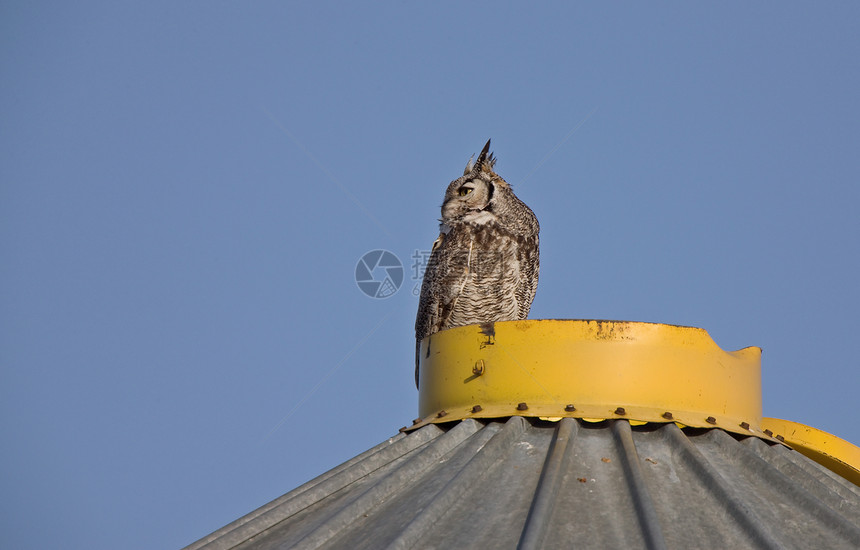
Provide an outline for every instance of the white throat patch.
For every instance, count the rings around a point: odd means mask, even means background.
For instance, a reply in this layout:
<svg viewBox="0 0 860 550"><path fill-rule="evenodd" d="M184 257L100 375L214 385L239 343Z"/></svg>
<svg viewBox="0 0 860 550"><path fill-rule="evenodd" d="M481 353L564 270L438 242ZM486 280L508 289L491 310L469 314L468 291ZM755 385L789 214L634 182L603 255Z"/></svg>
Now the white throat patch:
<svg viewBox="0 0 860 550"><path fill-rule="evenodd" d="M482 225L491 222L496 221L496 217L493 213L481 210L481 211L470 212L463 217L463 221L479 225Z"/></svg>

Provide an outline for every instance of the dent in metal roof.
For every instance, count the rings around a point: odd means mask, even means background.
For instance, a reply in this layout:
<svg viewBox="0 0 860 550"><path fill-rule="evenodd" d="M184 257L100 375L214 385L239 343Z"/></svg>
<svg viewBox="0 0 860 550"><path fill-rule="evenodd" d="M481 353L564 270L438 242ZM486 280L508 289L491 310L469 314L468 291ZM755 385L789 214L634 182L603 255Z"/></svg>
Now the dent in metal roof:
<svg viewBox="0 0 860 550"><path fill-rule="evenodd" d="M671 423L632 427L625 419L592 424L568 417L556 423L518 417L493 421L466 420L446 425L429 425L411 433L398 435L189 546L187 550L313 548L349 549L550 548L702 548L857 549L860 545L860 488L794 451L753 437L739 438L719 429L682 429Z"/></svg>

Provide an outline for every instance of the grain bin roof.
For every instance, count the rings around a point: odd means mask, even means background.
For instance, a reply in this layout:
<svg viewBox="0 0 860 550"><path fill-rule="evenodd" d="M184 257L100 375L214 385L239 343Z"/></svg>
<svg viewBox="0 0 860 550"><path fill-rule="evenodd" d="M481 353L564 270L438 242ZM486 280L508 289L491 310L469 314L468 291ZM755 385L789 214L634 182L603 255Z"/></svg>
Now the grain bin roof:
<svg viewBox="0 0 860 550"><path fill-rule="evenodd" d="M187 547L193 549L341 548L346 549L413 548L765 548L860 548L860 498L858 449L845 441L801 425L762 417L759 348L724 352L699 328L606 321L521 321L450 329L422 341L419 418L401 433Z"/></svg>

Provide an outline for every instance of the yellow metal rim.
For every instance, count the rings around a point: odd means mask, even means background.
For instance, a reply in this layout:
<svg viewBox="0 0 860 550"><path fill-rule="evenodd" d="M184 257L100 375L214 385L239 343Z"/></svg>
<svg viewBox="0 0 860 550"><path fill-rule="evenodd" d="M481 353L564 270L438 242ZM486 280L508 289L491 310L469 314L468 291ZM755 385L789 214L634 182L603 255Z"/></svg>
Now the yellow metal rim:
<svg viewBox="0 0 860 550"><path fill-rule="evenodd" d="M737 433L768 437L762 430L760 348L751 347L732 352L721 350L704 329L652 323L588 320L525 320L459 327L436 333L421 342L419 377L419 425L468 418L491 418L517 415L553 419L568 417L598 420L623 418L636 422L672 422L691 427L718 428Z"/></svg>

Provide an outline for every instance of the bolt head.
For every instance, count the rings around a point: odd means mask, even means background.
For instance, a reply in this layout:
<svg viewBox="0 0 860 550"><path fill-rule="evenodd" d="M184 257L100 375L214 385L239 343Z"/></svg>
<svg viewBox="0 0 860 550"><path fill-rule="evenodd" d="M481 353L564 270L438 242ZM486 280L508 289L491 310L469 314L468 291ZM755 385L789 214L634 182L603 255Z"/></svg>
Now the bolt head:
<svg viewBox="0 0 860 550"><path fill-rule="evenodd" d="M482 359L477 361L473 367L472 371L474 375L479 376L483 374L484 372L485 364L484 366L484 361Z"/></svg>

